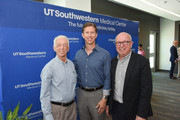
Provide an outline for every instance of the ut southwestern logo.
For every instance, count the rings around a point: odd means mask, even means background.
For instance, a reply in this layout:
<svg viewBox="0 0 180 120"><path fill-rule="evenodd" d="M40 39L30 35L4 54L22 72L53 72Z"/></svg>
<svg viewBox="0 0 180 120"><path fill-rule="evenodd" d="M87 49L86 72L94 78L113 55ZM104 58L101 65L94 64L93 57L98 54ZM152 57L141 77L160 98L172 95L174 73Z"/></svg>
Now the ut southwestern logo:
<svg viewBox="0 0 180 120"><path fill-rule="evenodd" d="M79 38L73 37L71 38L69 38L69 42L72 43L79 43Z"/></svg>
<svg viewBox="0 0 180 120"><path fill-rule="evenodd" d="M23 88L32 89L37 88L41 86L41 81L37 81L39 82L29 83L23 84L19 84L14 86L15 89Z"/></svg>
<svg viewBox="0 0 180 120"><path fill-rule="evenodd" d="M35 58L46 57L46 52L13 52L13 56L18 57L19 56L20 57L25 56L25 58Z"/></svg>

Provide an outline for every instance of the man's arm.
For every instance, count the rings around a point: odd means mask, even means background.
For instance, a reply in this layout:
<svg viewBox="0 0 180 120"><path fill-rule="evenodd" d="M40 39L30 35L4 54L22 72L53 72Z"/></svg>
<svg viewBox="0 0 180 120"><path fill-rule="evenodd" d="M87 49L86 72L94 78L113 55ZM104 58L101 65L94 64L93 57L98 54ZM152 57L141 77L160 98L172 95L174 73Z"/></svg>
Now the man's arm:
<svg viewBox="0 0 180 120"><path fill-rule="evenodd" d="M142 64L142 68L140 76L140 95L138 109L137 116L144 118L147 118L148 117L148 113L151 111L149 111L151 106L150 105L152 93L152 78L151 71L149 63L150 62L146 59L144 62L144 64Z"/></svg>
<svg viewBox="0 0 180 120"><path fill-rule="evenodd" d="M50 99L51 95L50 91L50 87L52 76L51 71L47 68L46 67L42 70L41 74L41 78L42 82L41 85L41 89L40 96L41 106L44 116L46 120L54 120L53 116L52 115L51 103Z"/></svg>
<svg viewBox="0 0 180 120"><path fill-rule="evenodd" d="M110 85L111 80L110 82L110 76L111 62L111 57L109 53L104 57L104 79L105 77L104 84L103 95L106 96L108 96L110 93L110 88L111 90Z"/></svg>
<svg viewBox="0 0 180 120"><path fill-rule="evenodd" d="M105 78L104 82L103 97L99 102L96 107L96 108L100 108L98 110L98 113L101 113L99 114L103 113L106 108L107 97L110 93L110 73L111 61L111 57L109 53L104 57L104 64L103 62L104 66L104 72Z"/></svg>

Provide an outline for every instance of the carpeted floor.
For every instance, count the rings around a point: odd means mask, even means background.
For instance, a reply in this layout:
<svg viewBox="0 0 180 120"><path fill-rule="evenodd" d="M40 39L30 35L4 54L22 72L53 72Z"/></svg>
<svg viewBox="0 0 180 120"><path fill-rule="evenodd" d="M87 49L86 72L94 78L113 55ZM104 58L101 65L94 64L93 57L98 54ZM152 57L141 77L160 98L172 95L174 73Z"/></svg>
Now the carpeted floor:
<svg viewBox="0 0 180 120"><path fill-rule="evenodd" d="M154 115L147 120L180 120L180 79L175 80L169 79L169 73L167 72L157 72L153 73L153 89L152 102L152 106Z"/></svg>
<svg viewBox="0 0 180 120"><path fill-rule="evenodd" d="M169 73L167 72L157 72L153 73L153 92L151 104L152 104L153 114L154 114L153 116L148 118L148 120L180 120L180 79L175 80L169 79ZM111 120L111 118L107 118L106 120Z"/></svg>

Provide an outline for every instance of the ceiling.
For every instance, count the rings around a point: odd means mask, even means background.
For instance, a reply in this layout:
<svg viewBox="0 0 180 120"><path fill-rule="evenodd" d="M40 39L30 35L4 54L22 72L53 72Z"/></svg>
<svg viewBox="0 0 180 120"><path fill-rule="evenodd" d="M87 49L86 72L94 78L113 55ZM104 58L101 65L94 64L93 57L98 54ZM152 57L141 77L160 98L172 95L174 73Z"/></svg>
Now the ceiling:
<svg viewBox="0 0 180 120"><path fill-rule="evenodd" d="M107 1L111 1L115 3L123 5L137 9L143 11L156 15L160 17L161 17L175 21L180 21L180 0L109 0Z"/></svg>

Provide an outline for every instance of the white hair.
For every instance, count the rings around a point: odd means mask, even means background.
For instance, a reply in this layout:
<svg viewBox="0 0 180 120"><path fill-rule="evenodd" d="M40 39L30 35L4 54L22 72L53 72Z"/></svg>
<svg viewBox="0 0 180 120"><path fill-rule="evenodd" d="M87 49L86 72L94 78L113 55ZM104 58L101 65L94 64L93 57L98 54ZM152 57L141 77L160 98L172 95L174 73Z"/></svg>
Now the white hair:
<svg viewBox="0 0 180 120"><path fill-rule="evenodd" d="M68 48L69 46L69 40L66 36L62 35L60 35L54 38L54 42L53 46L55 47L57 39L62 38L66 39L68 43Z"/></svg>

